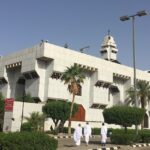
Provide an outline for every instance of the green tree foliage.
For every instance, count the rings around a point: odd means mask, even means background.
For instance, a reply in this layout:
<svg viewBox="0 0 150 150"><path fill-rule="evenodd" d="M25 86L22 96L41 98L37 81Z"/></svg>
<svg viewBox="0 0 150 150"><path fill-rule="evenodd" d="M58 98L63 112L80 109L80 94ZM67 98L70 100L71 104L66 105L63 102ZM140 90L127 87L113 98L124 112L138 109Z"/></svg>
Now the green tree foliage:
<svg viewBox="0 0 150 150"><path fill-rule="evenodd" d="M141 107L144 108L145 108L145 107L150 100L150 87L149 82L143 81L138 81L136 85L137 97L138 98L140 103L141 103ZM131 104L129 103L135 104L134 95L134 88L132 87L128 89L127 92L127 97L128 95L126 102L127 100L127 104Z"/></svg>
<svg viewBox="0 0 150 150"><path fill-rule="evenodd" d="M68 89L69 91L72 95L72 101L70 111L69 121L68 128L68 134L71 134L71 118L74 105L75 97L75 95L77 95L79 91L81 86L79 85L84 82L85 77L83 73L83 69L78 65L76 64L72 65L74 66L68 67L67 68L63 74L61 80L65 82L63 83L68 85Z"/></svg>
<svg viewBox="0 0 150 150"><path fill-rule="evenodd" d="M137 99L138 99L140 104L141 104L141 108L145 108L148 103L150 100L150 87L149 82L143 81L138 81L136 85ZM127 99L126 101L129 106L130 103L134 105L135 103L135 97L134 99L135 95L134 97L135 92L134 91L134 87L132 87L128 89L127 92ZM144 118L141 124L142 130L144 127Z"/></svg>
<svg viewBox="0 0 150 150"><path fill-rule="evenodd" d="M55 125L55 131L57 131L57 129L63 128L64 125L66 121L66 119L67 121L70 115L70 110L71 104L72 103L58 100L56 101L52 101L45 104L42 109L43 112L46 116L47 117L53 118L52 119ZM73 109L72 113L72 117L78 110L78 105L76 104L75 103Z"/></svg>
<svg viewBox="0 0 150 150"><path fill-rule="evenodd" d="M4 97L0 91L0 130L1 132L3 127L4 113L4 105L5 105L4 101Z"/></svg>
<svg viewBox="0 0 150 150"><path fill-rule="evenodd" d="M39 113L40 112L32 112L30 115L30 117L25 117L25 119L26 119L28 124L31 125L31 129L34 131L39 131L43 130L44 126L45 116L44 115Z"/></svg>
<svg viewBox="0 0 150 150"><path fill-rule="evenodd" d="M125 131L127 132L127 127L134 125L139 125L143 119L144 118L145 110L145 109L138 108L134 107L122 106L113 106L113 107L105 109L103 112L104 119L106 123L110 124L114 124L121 125L124 127L125 127Z"/></svg>
<svg viewBox="0 0 150 150"><path fill-rule="evenodd" d="M32 125L28 122L24 122L21 126L21 131L26 131L31 132L32 130Z"/></svg>

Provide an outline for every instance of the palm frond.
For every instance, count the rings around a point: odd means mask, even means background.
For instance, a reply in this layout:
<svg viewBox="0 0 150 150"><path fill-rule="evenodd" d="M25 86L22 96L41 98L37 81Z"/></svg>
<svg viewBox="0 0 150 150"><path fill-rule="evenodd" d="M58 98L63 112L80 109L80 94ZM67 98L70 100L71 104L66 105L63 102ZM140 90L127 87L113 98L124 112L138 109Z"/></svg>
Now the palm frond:
<svg viewBox="0 0 150 150"><path fill-rule="evenodd" d="M140 100L141 106L144 107L146 106L148 101L150 101L150 87L149 82L143 81L139 81L136 83L136 87L137 99ZM135 95L134 88L132 87L130 88L126 91L127 93L127 99L128 103L133 103L133 104L135 103L134 96L135 98L134 93Z"/></svg>
<svg viewBox="0 0 150 150"><path fill-rule="evenodd" d="M69 67L67 67L67 68L63 74L61 78L62 81L64 81L64 84L68 84L68 89L71 94L74 90L75 91L77 90L73 89L73 86L70 86L74 83L77 85L83 83L84 79L85 79L85 75L83 74L83 70L81 69L79 65L75 64L73 66Z"/></svg>

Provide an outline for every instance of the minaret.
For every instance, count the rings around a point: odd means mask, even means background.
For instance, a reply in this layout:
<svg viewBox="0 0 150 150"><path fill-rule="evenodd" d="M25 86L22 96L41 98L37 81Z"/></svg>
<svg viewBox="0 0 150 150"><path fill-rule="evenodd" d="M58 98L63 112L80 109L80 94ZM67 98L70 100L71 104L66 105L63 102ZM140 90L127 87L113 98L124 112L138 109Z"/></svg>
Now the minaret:
<svg viewBox="0 0 150 150"><path fill-rule="evenodd" d="M101 56L102 58L109 61L118 62L117 59L117 53L118 51L117 46L115 42L113 37L110 35L110 31L108 31L108 35L105 36L101 46L101 52L100 50Z"/></svg>

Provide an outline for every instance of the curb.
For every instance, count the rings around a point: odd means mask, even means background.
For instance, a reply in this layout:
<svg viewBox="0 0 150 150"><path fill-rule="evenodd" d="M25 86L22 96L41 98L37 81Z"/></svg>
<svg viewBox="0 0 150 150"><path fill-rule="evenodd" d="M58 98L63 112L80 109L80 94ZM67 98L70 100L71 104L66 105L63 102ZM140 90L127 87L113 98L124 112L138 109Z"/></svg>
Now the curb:
<svg viewBox="0 0 150 150"><path fill-rule="evenodd" d="M119 145L118 147L111 147L107 148L109 147L105 148L100 148L88 149L89 150L116 150L120 149Z"/></svg>
<svg viewBox="0 0 150 150"><path fill-rule="evenodd" d="M100 148L88 149L89 150L117 150L121 148L118 146L116 147L111 147L107 148L109 147L104 148ZM130 146L134 148L139 147L145 147L150 146L150 143L143 143L141 144L134 144ZM66 139L73 138L72 134L71 136L63 135L65 136L51 136L55 139ZM99 137L96 135L92 135L92 138Z"/></svg>
<svg viewBox="0 0 150 150"><path fill-rule="evenodd" d="M64 139L73 138L73 136L54 136L55 139Z"/></svg>
<svg viewBox="0 0 150 150"><path fill-rule="evenodd" d="M150 143L144 143L140 144L138 144L130 145L134 148L139 147L145 147L150 146Z"/></svg>
<svg viewBox="0 0 150 150"><path fill-rule="evenodd" d="M69 138L73 138L72 134L71 136L51 136L54 137L56 139L64 139L62 138L66 139ZM100 136L93 135L90 137L95 138Z"/></svg>

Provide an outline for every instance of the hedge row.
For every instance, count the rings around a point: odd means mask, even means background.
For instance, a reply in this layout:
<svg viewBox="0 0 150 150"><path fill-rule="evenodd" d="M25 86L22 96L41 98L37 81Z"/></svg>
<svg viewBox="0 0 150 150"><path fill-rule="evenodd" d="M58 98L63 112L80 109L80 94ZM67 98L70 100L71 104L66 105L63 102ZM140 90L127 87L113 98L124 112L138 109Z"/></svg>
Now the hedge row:
<svg viewBox="0 0 150 150"><path fill-rule="evenodd" d="M116 144L126 144L126 145L139 142L145 143L149 143L150 141L150 130L147 129L143 130L139 130L139 133L137 137L136 134L136 133L134 129L128 129L128 131L126 134L123 129L113 129L112 132L111 136L110 134L111 143Z"/></svg>
<svg viewBox="0 0 150 150"><path fill-rule="evenodd" d="M2 146L3 150L56 150L57 148L58 143L56 139L51 138L47 135L43 133L37 132L16 132L14 133L0 133L0 143Z"/></svg>
<svg viewBox="0 0 150 150"><path fill-rule="evenodd" d="M141 139L141 142L146 143L150 143L150 130L144 129L146 130L141 130L139 131L139 135Z"/></svg>
<svg viewBox="0 0 150 150"><path fill-rule="evenodd" d="M68 127L63 127L62 132L58 132L54 130L51 130L45 132L48 134L52 134L57 135L59 133L68 133ZM74 128L71 128L71 134L73 134L74 130ZM27 131L27 130L26 129L26 131Z"/></svg>
<svg viewBox="0 0 150 150"><path fill-rule="evenodd" d="M92 128L92 135L100 135L101 128ZM109 137L111 134L113 129L112 128L108 128L107 136Z"/></svg>

